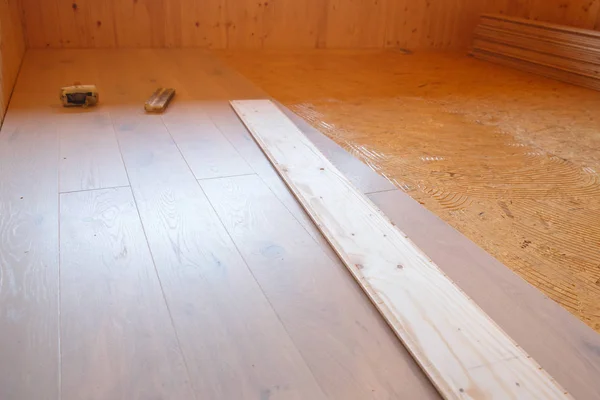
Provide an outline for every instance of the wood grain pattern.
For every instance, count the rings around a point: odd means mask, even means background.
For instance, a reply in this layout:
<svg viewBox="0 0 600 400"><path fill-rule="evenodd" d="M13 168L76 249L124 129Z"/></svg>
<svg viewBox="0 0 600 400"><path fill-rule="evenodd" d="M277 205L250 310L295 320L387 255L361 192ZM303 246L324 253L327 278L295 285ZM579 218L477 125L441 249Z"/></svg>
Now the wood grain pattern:
<svg viewBox="0 0 600 400"><path fill-rule="evenodd" d="M143 116L136 118L132 112L114 117L117 132L131 184L148 240L181 343L196 393L203 398L257 398L268 396L296 399L322 399L323 394L229 237L161 121L160 116Z"/></svg>
<svg viewBox="0 0 600 400"><path fill-rule="evenodd" d="M224 136L229 140L239 153L274 194L294 216L326 253L334 260L338 260L337 256L291 193L287 187L281 180L273 167L265 157L260 148L253 139L230 106L228 102L215 102L203 105L203 108Z"/></svg>
<svg viewBox="0 0 600 400"><path fill-rule="evenodd" d="M60 191L65 192L116 187L121 186L128 186L129 182L124 168L111 120L107 113L94 113L70 114L61 120L60 129Z"/></svg>
<svg viewBox="0 0 600 400"><path fill-rule="evenodd" d="M24 399L57 400L59 391L58 286L59 261L58 256L58 195L57 191L58 171L58 136L56 128L49 120L39 117L36 122L30 114L10 111L0 134L0 337L0 398L9 400Z"/></svg>
<svg viewBox="0 0 600 400"><path fill-rule="evenodd" d="M73 80L72 72L92 68L102 92L101 105L93 112L143 119L142 103L159 84L172 84L177 78L177 87L205 89L178 95L168 113L187 103L201 108L278 198L315 238L323 238L295 200L226 101L212 102L237 96L248 98L266 96L238 74L202 59L215 59L210 53L199 50L68 50L29 50L0 138L0 239L1 243L0 324L0 398L10 400L33 399L54 400L58 399L58 319L57 314L58 212L59 124L73 115L57 104L56 87ZM476 245L439 220L403 193L393 191L372 195L379 205L410 236L429 246L422 249L520 344L578 399L599 398L600 345L598 335L491 257ZM144 178L137 180L151 187L156 169L164 168L169 177L167 190L144 194L147 220L156 222L159 232L153 234L157 244L167 243L161 256L173 263L167 265L173 290L178 289L177 280L182 279L184 293L175 297L183 304L188 293L198 299L194 285L206 275L211 279L197 290L204 291L221 276L220 282L237 277L224 276L228 271L203 262L203 270L195 260L213 257L206 251L213 245L212 230L203 233L202 219L187 218L196 211L198 191L191 187L195 177L188 171L183 179L181 160L173 171L157 144L157 157L145 147L134 164ZM178 309L178 318L202 321L193 325L200 334L187 333L193 350L198 348L210 357L195 359L211 385L206 395L196 390L199 398L226 398L219 385L239 384L248 389L249 397L284 397L287 393L267 388L257 392L254 383L268 381L244 375L248 359L238 346L257 347L249 352L253 355L261 350L272 355L272 346L262 331L251 330L257 339L235 335L245 329L236 325L233 333L213 347L214 336L229 332L227 324L213 324L205 316L205 308L217 320L216 310L232 295L219 290L220 303L210 302ZM379 381L385 394L400 390L420 392L422 381L396 371L397 347L385 339L379 341L384 353L395 353L376 360L375 370L385 370L387 374L375 374L353 364L336 368L366 371L356 379L374 385ZM320 340L301 347L297 337L292 341L302 355L321 352L333 358L339 348L322 349ZM301 303L277 293L282 302L276 309L302 312ZM128 146L132 155L148 138L143 126ZM368 182L379 175L366 168L356 182L366 188L377 186ZM349 163L337 163L345 157L331 157L339 169L351 176L360 172ZM277 206L273 208L306 246L305 237ZM334 142L316 140L317 146L333 154L343 152ZM187 199L182 203L186 210L179 210L169 191L181 182L182 186L175 193ZM304 312L306 329L301 336L312 334L311 327L318 331L322 322L310 324L310 314ZM367 323L371 317L362 320L366 334L379 332L380 323ZM317 380L342 392L334 376ZM357 289L341 289L342 281L329 282L333 293ZM369 348L373 343L352 342L352 349ZM370 360L371 356L357 351L350 356ZM254 224L267 233L276 228ZM205 347L203 335L214 335ZM226 315L235 315L236 311L225 307ZM235 304L244 306L244 299L235 298ZM165 147L170 155L177 154L171 147ZM160 187L165 180L158 178L155 185ZM206 332L208 326L216 327L214 333ZM336 342L335 338L327 337L327 343ZM329 313L319 310L318 317ZM166 64L155 60L172 60ZM290 293L303 294L291 288Z"/></svg>
<svg viewBox="0 0 600 400"><path fill-rule="evenodd" d="M380 317L375 308L365 300L364 295L340 262L329 259L315 242L257 175L202 181L201 185L267 297L326 394L332 399L380 399L399 398L438 399L439 395ZM414 385L405 385L407 379L414 381Z"/></svg>
<svg viewBox="0 0 600 400"><path fill-rule="evenodd" d="M9 99L17 79L17 77L25 52L25 38L22 25L22 21L18 2L14 0L0 0L0 127L2 124L3 118L8 106Z"/></svg>
<svg viewBox="0 0 600 400"><path fill-rule="evenodd" d="M516 344L473 302L439 270L437 266L400 231L325 158L279 110L274 104L267 100L233 101L232 105L283 178L355 277L440 392L445 398L501 398L562 399L571 397Z"/></svg>
<svg viewBox="0 0 600 400"><path fill-rule="evenodd" d="M149 251L130 188L118 188L61 194L60 238L61 246L60 262L61 268L61 391L63 399L137 399L162 398L188 400L194 397L177 339Z"/></svg>
<svg viewBox="0 0 600 400"><path fill-rule="evenodd" d="M467 48L481 12L523 13L537 17L538 11L546 9L544 2L538 1L534 3L517 0L455 0L451 1L409 0L273 0L265 1L243 0L137 0L133 1L53 0L22 0L28 41L30 47L199 47L248 49L265 48L379 48L383 47L424 48ZM597 5L587 7L583 0L570 0L574 5L565 14L561 5L565 1L552 0L553 5L540 17L580 25L596 21ZM521 10L530 7L532 12Z"/></svg>
<svg viewBox="0 0 600 400"><path fill-rule="evenodd" d="M372 194L368 196L405 233L453 280L491 317L577 399L591 399L600 398L600 384L596 378L600 373L600 335L584 324L575 320L574 316L555 302L538 291L483 250L431 212L426 212L423 206L403 191L396 190Z"/></svg>
<svg viewBox="0 0 600 400"><path fill-rule="evenodd" d="M188 109L181 107L162 117L167 128L197 179L205 179L250 174L255 173L231 144L222 134L206 114L200 108Z"/></svg>

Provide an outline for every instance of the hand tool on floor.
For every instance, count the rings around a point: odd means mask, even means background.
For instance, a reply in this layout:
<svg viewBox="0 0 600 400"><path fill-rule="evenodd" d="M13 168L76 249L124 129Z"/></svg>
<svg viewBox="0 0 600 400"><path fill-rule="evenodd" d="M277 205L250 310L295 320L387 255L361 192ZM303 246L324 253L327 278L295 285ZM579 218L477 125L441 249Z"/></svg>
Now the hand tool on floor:
<svg viewBox="0 0 600 400"><path fill-rule="evenodd" d="M96 105L99 99L98 91L95 85L88 85L74 84L76 85L61 88L60 98L65 107L87 107Z"/></svg>
<svg viewBox="0 0 600 400"><path fill-rule="evenodd" d="M171 88L158 88L145 103L145 110L148 112L163 112L167 107L169 103L175 95L175 89Z"/></svg>

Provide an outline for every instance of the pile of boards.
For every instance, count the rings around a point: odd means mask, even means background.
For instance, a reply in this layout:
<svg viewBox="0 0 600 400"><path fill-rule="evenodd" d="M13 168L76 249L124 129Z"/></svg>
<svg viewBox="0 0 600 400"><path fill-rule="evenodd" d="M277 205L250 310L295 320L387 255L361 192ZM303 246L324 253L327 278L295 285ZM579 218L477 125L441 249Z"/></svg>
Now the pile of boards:
<svg viewBox="0 0 600 400"><path fill-rule="evenodd" d="M502 15L482 15L480 24L476 29L471 54L477 58L497 63L540 75L593 89L600 90L600 32L530 20L510 17Z"/></svg>

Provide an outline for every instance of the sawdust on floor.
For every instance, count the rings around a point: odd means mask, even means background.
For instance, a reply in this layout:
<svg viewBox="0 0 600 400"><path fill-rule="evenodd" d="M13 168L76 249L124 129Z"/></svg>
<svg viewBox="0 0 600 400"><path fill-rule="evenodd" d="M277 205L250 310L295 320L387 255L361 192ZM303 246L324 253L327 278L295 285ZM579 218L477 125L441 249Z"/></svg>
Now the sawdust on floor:
<svg viewBox="0 0 600 400"><path fill-rule="evenodd" d="M600 112L600 93L493 65L458 54L440 53L404 53L391 51L322 51L292 52L221 52L218 56L402 189L600 333Z"/></svg>

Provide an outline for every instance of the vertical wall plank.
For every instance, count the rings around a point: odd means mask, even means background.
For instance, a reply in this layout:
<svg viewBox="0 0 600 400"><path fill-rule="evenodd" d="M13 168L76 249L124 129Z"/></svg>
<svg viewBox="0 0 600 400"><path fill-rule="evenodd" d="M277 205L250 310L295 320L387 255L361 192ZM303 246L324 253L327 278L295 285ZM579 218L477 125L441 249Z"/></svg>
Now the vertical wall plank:
<svg viewBox="0 0 600 400"><path fill-rule="evenodd" d="M399 47L418 48L464 48L469 47L478 16L483 12L505 14L599 30L600 0L162 0L22 0L28 38L31 47L189 47L232 48L359 48Z"/></svg>
<svg viewBox="0 0 600 400"><path fill-rule="evenodd" d="M22 21L19 4L13 0L0 0L0 125L1 125L21 64L25 51L25 38L22 26Z"/></svg>

